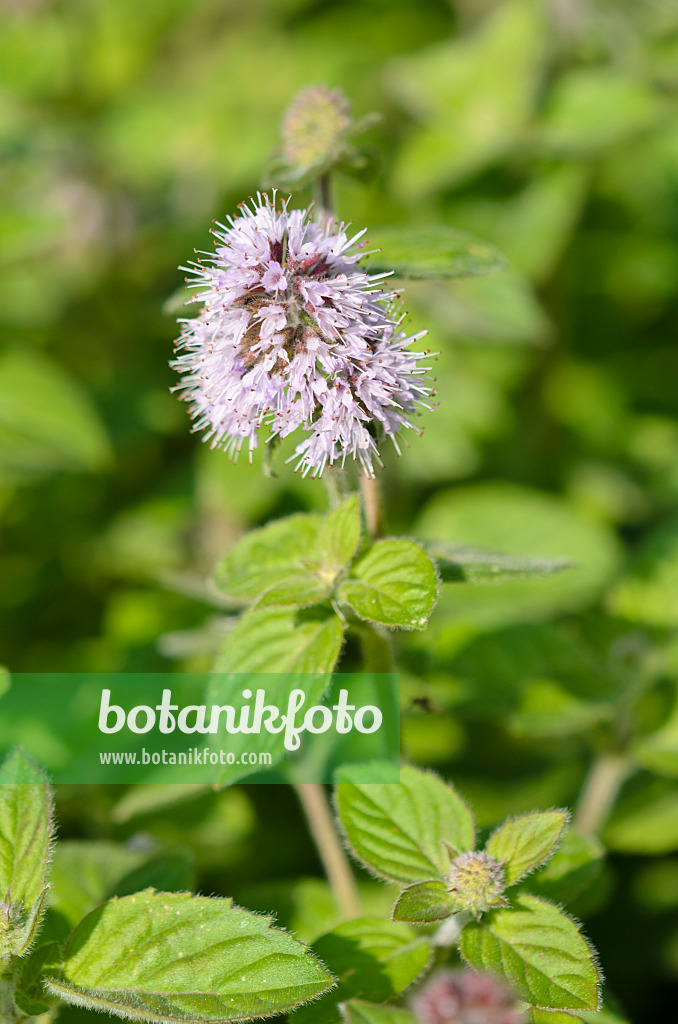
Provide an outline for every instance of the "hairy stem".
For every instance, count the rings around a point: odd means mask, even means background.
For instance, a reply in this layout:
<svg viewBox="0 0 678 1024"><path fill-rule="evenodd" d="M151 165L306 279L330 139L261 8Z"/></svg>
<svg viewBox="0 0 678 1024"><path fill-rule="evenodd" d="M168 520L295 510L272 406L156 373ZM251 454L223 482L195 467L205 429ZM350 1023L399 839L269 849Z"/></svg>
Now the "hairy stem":
<svg viewBox="0 0 678 1024"><path fill-rule="evenodd" d="M338 470L333 466L328 466L323 474L322 478L326 488L330 510L336 508L341 502L344 496L342 482L339 477Z"/></svg>
<svg viewBox="0 0 678 1024"><path fill-rule="evenodd" d="M622 785L633 769L628 757L618 753L606 752L599 755L593 763L583 786L575 811L573 822L575 827L583 833L595 835L602 829L614 804Z"/></svg>
<svg viewBox="0 0 678 1024"><path fill-rule="evenodd" d="M11 961L8 963L3 963L0 978L0 1024L15 1024L21 1019L25 1019L26 1015L18 1009L14 1000L14 995L16 984L16 972Z"/></svg>
<svg viewBox="0 0 678 1024"><path fill-rule="evenodd" d="M346 853L336 830L331 810L322 785L318 783L297 783L295 788L321 859L325 872L342 915L347 919L357 917L362 912L357 886Z"/></svg>
<svg viewBox="0 0 678 1024"><path fill-rule="evenodd" d="M360 482L366 525L371 538L376 540L384 534L384 521L383 506L380 486L376 478L361 474Z"/></svg>
<svg viewBox="0 0 678 1024"><path fill-rule="evenodd" d="M330 172L326 172L317 179L315 193L315 206L316 218L322 227L326 228L332 216L333 203L332 200L332 189Z"/></svg>

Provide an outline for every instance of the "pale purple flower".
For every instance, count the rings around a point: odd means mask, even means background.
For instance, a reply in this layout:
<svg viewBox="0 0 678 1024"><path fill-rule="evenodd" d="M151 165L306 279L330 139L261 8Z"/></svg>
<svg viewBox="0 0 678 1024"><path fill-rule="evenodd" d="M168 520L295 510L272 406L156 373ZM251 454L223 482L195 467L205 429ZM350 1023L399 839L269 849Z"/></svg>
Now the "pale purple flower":
<svg viewBox="0 0 678 1024"><path fill-rule="evenodd" d="M516 998L508 988L488 975L479 975L469 970L447 970L443 969L432 975L411 999L411 1006L418 1024L522 1024L524 1016L517 1007Z"/></svg>
<svg viewBox="0 0 678 1024"><path fill-rule="evenodd" d="M307 434L291 456L299 470L319 476L328 464L344 464L347 457L359 460L363 473L374 475L373 460L380 462L377 441L387 434L399 452L396 435L402 428L414 426L412 415L430 392L421 353L411 351L410 346L427 332L409 336L404 332L396 295L379 287L386 274L370 275L358 269L363 231L349 238L345 224L322 226L311 218L311 210L288 210L288 200L278 209L274 198L259 194L225 225L217 224L215 252L183 268L196 275L188 281L205 307L198 316L184 320L173 367L180 372L182 398L190 403L195 430L205 430L205 439L236 457L244 442L251 452L259 445L259 431L266 428L269 440L301 429Z"/></svg>

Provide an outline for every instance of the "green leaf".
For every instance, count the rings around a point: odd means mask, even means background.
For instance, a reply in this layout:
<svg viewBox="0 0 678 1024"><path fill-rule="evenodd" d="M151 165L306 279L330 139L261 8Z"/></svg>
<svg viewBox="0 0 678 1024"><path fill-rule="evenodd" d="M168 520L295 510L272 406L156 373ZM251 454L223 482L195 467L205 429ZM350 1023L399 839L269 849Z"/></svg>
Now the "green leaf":
<svg viewBox="0 0 678 1024"><path fill-rule="evenodd" d="M313 951L337 978L340 987L321 1003L308 1005L295 1013L293 1019L296 1024L308 1024L317 1020L332 1024L341 1020L338 1003L353 998L379 1002L395 996L409 986L429 964L431 952L429 942L406 925L366 917L343 923L313 942Z"/></svg>
<svg viewBox="0 0 678 1024"><path fill-rule="evenodd" d="M648 735L641 737L634 742L631 749L632 757L638 764L652 772L672 778L678 777L678 689L674 698L674 705L667 719L661 727Z"/></svg>
<svg viewBox="0 0 678 1024"><path fill-rule="evenodd" d="M338 597L340 602L348 605L361 618L384 625L403 628L424 629L436 598L437 586L435 571L431 561L420 546L410 541L386 539L375 543L353 567L351 577L340 586Z"/></svg>
<svg viewBox="0 0 678 1024"><path fill-rule="evenodd" d="M247 672L296 673L330 673L334 668L343 642L343 626L339 616L332 614L315 619L302 619L298 612L275 608L252 609L242 617L230 634L217 657L214 667L215 672L242 673Z"/></svg>
<svg viewBox="0 0 678 1024"><path fill-rule="evenodd" d="M558 78L545 108L542 132L547 145L558 151L595 151L605 148L647 127L659 113L656 93L648 87L610 67L582 67L572 69Z"/></svg>
<svg viewBox="0 0 678 1024"><path fill-rule="evenodd" d="M216 587L226 598L235 603L303 607L318 603L329 596L339 574L352 559L360 540L360 508L358 495L352 495L324 518L314 514L298 514L271 523L246 535L229 553L217 567L214 578Z"/></svg>
<svg viewBox="0 0 678 1024"><path fill-rule="evenodd" d="M518 579L531 579L546 576L573 567L573 563L567 559L518 557L468 546L436 541L430 541L423 544L424 548L434 561L438 568L442 582L468 582L478 584L486 584Z"/></svg>
<svg viewBox="0 0 678 1024"><path fill-rule="evenodd" d="M493 911L480 922L469 922L462 932L460 949L463 957L476 971L488 973L505 982L524 1000L543 1008L597 1010L599 1003L599 979L592 952L573 921L558 908L534 896L522 895L514 900L512 908Z"/></svg>
<svg viewBox="0 0 678 1024"><path fill-rule="evenodd" d="M339 1006L345 1024L417 1024L415 1016L411 1011L400 1008L375 1004L353 998Z"/></svg>
<svg viewBox="0 0 678 1024"><path fill-rule="evenodd" d="M270 754L269 768L275 766L286 754L284 730L277 732L262 730L258 734L240 733L229 736L229 751L235 755L235 763L219 767L214 776L215 784L228 785L257 771L258 767L248 766L243 755L250 753ZM280 674L269 668L266 672L266 702L280 709L287 708L291 691L298 687L305 692L307 706L312 706L320 703L331 682L331 668L326 671L297 673L293 672ZM257 673L251 681L240 671L211 676L206 696L207 705L226 705L237 706L245 686L254 691L261 686L262 680Z"/></svg>
<svg viewBox="0 0 678 1024"><path fill-rule="evenodd" d="M398 277L411 279L458 278L482 275L503 269L506 264L505 258L494 246L467 233L440 224L415 227L400 225L371 232L369 236L370 249L374 248L380 250L368 257L371 272L392 271Z"/></svg>
<svg viewBox="0 0 678 1024"><path fill-rule="evenodd" d="M318 552L324 566L337 571L351 562L358 548L361 534L360 495L354 494L345 499L340 505L326 516L318 532L317 543Z"/></svg>
<svg viewBox="0 0 678 1024"><path fill-rule="evenodd" d="M548 1010L536 1007L529 1007L525 1014L525 1018L526 1024L573 1024L573 1022L583 1022L583 1018L576 1014L562 1011L558 1011Z"/></svg>
<svg viewBox="0 0 678 1024"><path fill-rule="evenodd" d="M56 845L51 876L50 910L62 915L72 927L87 914L112 894L111 889L119 879L139 866L145 859L144 855L112 842L64 841Z"/></svg>
<svg viewBox="0 0 678 1024"><path fill-rule="evenodd" d="M273 522L258 530L253 531L240 540L216 568L213 580L219 592L235 603L249 604L258 601L270 590L307 581L313 590L313 572L307 561L314 551L316 539L323 519L317 515L298 514Z"/></svg>
<svg viewBox="0 0 678 1024"><path fill-rule="evenodd" d="M673 519L651 535L649 540L644 546L631 570L612 589L607 604L612 613L628 620L650 626L669 628L678 626L678 608L675 596L678 591L678 519Z"/></svg>
<svg viewBox="0 0 678 1024"><path fill-rule="evenodd" d="M457 897L449 892L445 882L437 880L432 880L413 884L406 888L397 899L393 912L394 920L417 923L425 923L439 921L447 918L465 908L460 905Z"/></svg>
<svg viewBox="0 0 678 1024"><path fill-rule="evenodd" d="M31 951L21 963L17 977L14 998L17 1006L25 1013L31 1016L35 1016L48 1012L55 1002L55 997L45 990L43 982L44 974L47 969L58 969L61 957L59 945L55 942L49 942Z"/></svg>
<svg viewBox="0 0 678 1024"><path fill-rule="evenodd" d="M487 628L512 623L545 619L554 613L586 606L601 592L616 569L620 553L619 545L611 530L599 523L595 523L563 499L511 483L483 482L440 492L426 506L416 529L417 535L438 542L442 540L506 552L521 558L564 559L576 566L566 572L555 572L542 578L506 580L501 587L450 586L442 589L437 615L441 621L446 616L460 623Z"/></svg>
<svg viewBox="0 0 678 1024"><path fill-rule="evenodd" d="M340 783L336 790L336 800L341 824L354 855L376 875L398 882L428 881L446 874L450 863L448 845L460 852L473 849L475 833L471 811L456 791L434 775L409 766L402 766L400 784L370 784Z"/></svg>
<svg viewBox="0 0 678 1024"><path fill-rule="evenodd" d="M117 824L125 823L135 817L160 812L176 805L194 800L199 798L211 790L211 786L207 784L186 783L169 786L162 784L137 784L129 789L111 811L112 820Z"/></svg>
<svg viewBox="0 0 678 1024"><path fill-rule="evenodd" d="M598 704L578 699L557 683L548 679L536 679L526 682L519 706L509 717L508 724L512 733L518 736L552 737L579 736L612 714L612 705Z"/></svg>
<svg viewBox="0 0 678 1024"><path fill-rule="evenodd" d="M16 749L7 758L0 769L0 897L7 905L0 924L0 950L4 954L22 955L31 943L40 919L47 890L47 880L52 832L52 794L46 778L37 766L20 750Z"/></svg>
<svg viewBox="0 0 678 1024"><path fill-rule="evenodd" d="M456 32L452 38L438 41L392 63L387 70L387 83L399 102L410 112L414 125L399 152L393 174L393 186L397 197L408 202L427 196L437 196L452 185L496 162L516 145L523 147L526 132L532 127L539 70L542 66L545 24L540 7L531 3L511 2L492 7L471 31Z"/></svg>
<svg viewBox="0 0 678 1024"><path fill-rule="evenodd" d="M107 889L107 895L122 897L150 887L161 891L178 892L192 891L195 881L195 873L190 855L182 851L164 850L153 856L143 859L139 865L126 873Z"/></svg>
<svg viewBox="0 0 678 1024"><path fill-rule="evenodd" d="M595 837L582 834L569 827L565 832L553 856L545 867L530 879L529 887L535 894L560 903L568 903L589 887L599 877L602 866L605 850L601 842Z"/></svg>
<svg viewBox="0 0 678 1024"><path fill-rule="evenodd" d="M553 811L529 813L509 820L499 827L491 836L486 846L487 852L497 860L503 863L507 886L512 885L533 871L551 857L559 842L569 816L567 810L553 810Z"/></svg>
<svg viewBox="0 0 678 1024"><path fill-rule="evenodd" d="M74 930L65 949L61 973L49 975L48 989L66 1002L132 1019L201 1022L246 1020L290 1009L329 990L333 979L303 945L284 932L271 927L271 919L234 907L231 900L147 891L110 901L87 916Z"/></svg>
<svg viewBox="0 0 678 1024"><path fill-rule="evenodd" d="M9 671L4 666L0 666L0 697L2 697L9 689L11 685L11 677Z"/></svg>
<svg viewBox="0 0 678 1024"><path fill-rule="evenodd" d="M603 841L609 849L626 853L655 855L669 853L678 850L678 790L673 786L667 790L647 787L631 799L620 801L603 833Z"/></svg>
<svg viewBox="0 0 678 1024"><path fill-rule="evenodd" d="M111 459L110 446L101 422L86 393L61 367L40 353L21 348L0 353L0 474L7 473L11 479L15 474L21 477L57 471L98 470Z"/></svg>

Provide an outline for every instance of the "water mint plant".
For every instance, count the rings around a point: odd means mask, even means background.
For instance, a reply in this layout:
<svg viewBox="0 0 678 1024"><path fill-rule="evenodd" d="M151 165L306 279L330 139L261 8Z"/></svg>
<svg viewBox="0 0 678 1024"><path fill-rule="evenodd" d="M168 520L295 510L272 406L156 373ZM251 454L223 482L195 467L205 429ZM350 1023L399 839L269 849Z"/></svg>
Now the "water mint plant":
<svg viewBox="0 0 678 1024"><path fill-rule="evenodd" d="M286 1014L371 1024L437 1024L495 1024L504 1012L544 1024L629 1024L671 1020L678 1000L678 394L678 283L676 8L675 3L394 0L338 4L276 0L255 3L4 0L0 25L5 260L0 285L0 566L0 682L0 764L11 745L21 742L52 779L59 829L39 936L16 966L24 1006L52 953L95 908L143 891L208 893L267 916L315 950L343 988ZM169 391L187 375L168 366L177 317L200 318L204 284L190 286L164 321L160 313L190 257L209 269L233 216L258 189L324 234L366 232L350 251L379 291L403 293L406 335L429 331L408 350L437 352L422 400L393 439L371 422L373 479L347 449L314 480L293 452L314 433L314 417L282 438L262 422L250 465L248 436L235 465L206 426L189 437L189 408ZM270 748L234 736L218 791L128 784L73 786L63 757L83 747L69 697L89 673L199 675L191 701L202 704L212 664L223 676L262 669L271 701L276 673L335 668L358 682L388 671L388 696L373 697L393 724L389 783L397 780L398 726L404 763L430 767L472 806L478 836L464 850L449 842L441 862L397 883L372 877L339 841L326 790L341 759L337 748L292 769L270 734ZM478 927L498 933L524 894L563 909L598 949L606 978L604 1011L525 1009L508 985L465 965L458 945ZM551 807L573 812L551 857L511 885L506 854L487 846L498 825ZM432 894L423 911L456 912L428 922L391 920L418 892ZM23 909L0 893L8 934L26 927ZM93 1013L58 1001L47 1014L69 1024ZM32 701L24 673L46 673L44 699ZM275 762L265 775L239 762L244 753ZM322 671L307 702L330 704ZM220 703L243 697L233 681ZM13 720L23 688L26 718ZM151 694L117 704L158 703Z"/></svg>
<svg viewBox="0 0 678 1024"><path fill-rule="evenodd" d="M211 582L222 600L240 612L214 662L216 672L330 673L348 661L352 670L392 672L396 665L394 630L426 630L441 584L489 572L494 580L547 576L568 567L564 560L517 560L478 550L388 536L375 473L382 438L395 442L431 393L425 356L410 347L426 333L405 334L395 292L382 290L386 277L434 278L487 273L502 263L483 243L442 227L382 230L378 253L363 245L364 230L353 233L333 212L331 178L349 130L347 106L323 91L303 93L283 122L288 178L292 129L305 132L299 180L316 177L317 205L294 209L292 199L262 193L215 230L216 248L189 265L192 300L204 304L197 315L184 320L174 367L183 376L178 389L189 403L196 430L235 458L244 445L252 455L263 435L271 445L298 430L305 434L290 458L305 476L327 476L330 510L283 517L242 537L218 563ZM456 791L434 775L403 765L400 784L380 781L380 765L375 763L372 784L350 782L350 769L340 770L336 798L339 828L352 854L372 873L401 886L391 918L367 917L320 784L294 783L344 921L315 940L313 951L337 980L337 988L293 1012L294 1024L339 1024L339 1020L391 1024L410 1019L403 993L423 976L443 948L520 999L522 1019L538 1020L540 1012L596 1012L600 1002L599 977L593 954L575 922L556 905L524 888L526 876L545 865L557 847L569 818L567 810L540 811L507 820L478 850L472 811ZM222 777L223 785L248 776L242 766ZM335 472L357 465L360 493L349 493L356 475ZM335 120L322 131L317 120L330 110ZM284 752L270 748L274 765Z"/></svg>

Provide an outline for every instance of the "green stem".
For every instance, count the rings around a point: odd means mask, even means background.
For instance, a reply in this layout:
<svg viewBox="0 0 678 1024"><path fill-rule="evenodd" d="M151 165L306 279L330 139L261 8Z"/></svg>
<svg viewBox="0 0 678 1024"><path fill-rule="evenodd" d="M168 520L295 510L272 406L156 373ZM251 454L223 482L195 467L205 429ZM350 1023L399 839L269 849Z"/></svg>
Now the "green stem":
<svg viewBox="0 0 678 1024"><path fill-rule="evenodd" d="M334 509L340 504L344 495L341 479L340 481L338 470L333 466L328 466L325 470L322 477L327 492L329 505L330 509Z"/></svg>
<svg viewBox="0 0 678 1024"><path fill-rule="evenodd" d="M316 218L323 228L327 226L332 216L333 207L331 177L330 173L326 172L317 179L315 193L315 212Z"/></svg>
<svg viewBox="0 0 678 1024"><path fill-rule="evenodd" d="M318 783L299 783L294 786L303 809L328 880L342 915L348 919L358 916L361 912L361 903L356 883L346 854L335 827L331 810L322 785Z"/></svg>
<svg viewBox="0 0 678 1024"><path fill-rule="evenodd" d="M14 1000L14 994L16 986L16 972L11 962L3 964L2 974L0 976L0 1024L16 1024L20 1019L25 1019L26 1015L18 1009Z"/></svg>
<svg viewBox="0 0 678 1024"><path fill-rule="evenodd" d="M574 826L583 833L594 835L598 834L604 825L615 802L622 785L633 769L633 765L625 755L611 752L604 752L594 760L579 797L573 820Z"/></svg>
<svg viewBox="0 0 678 1024"><path fill-rule="evenodd" d="M397 669L390 635L388 631L371 624L363 623L353 627L360 640L363 657L363 670L376 676L375 685L379 707L382 712L385 735L394 739L387 752L388 759L397 763L400 758L400 707L398 695L394 691L391 681L388 677L397 673Z"/></svg>

